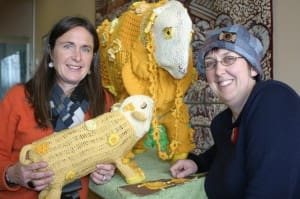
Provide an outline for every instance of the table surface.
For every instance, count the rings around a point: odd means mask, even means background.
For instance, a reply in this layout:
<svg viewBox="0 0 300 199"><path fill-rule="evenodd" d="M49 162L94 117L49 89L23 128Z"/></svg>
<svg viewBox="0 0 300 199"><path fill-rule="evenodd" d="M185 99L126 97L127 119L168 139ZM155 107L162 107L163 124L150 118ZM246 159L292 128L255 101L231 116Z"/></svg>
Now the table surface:
<svg viewBox="0 0 300 199"><path fill-rule="evenodd" d="M157 192L146 196L139 196L132 193L120 187L128 184L126 182L120 174L116 173L110 182L104 185L97 185L90 181L89 186L90 190L102 198L107 199L124 199L128 198L133 199L137 199L141 198L146 199L157 199L164 198L181 199L187 197L190 199L207 199L204 189L204 177L198 178L193 179L188 182L166 189ZM137 163L139 167L143 170L146 177L144 182L149 181L163 179L167 179L171 178L169 170L171 164L170 162L159 159L156 153L153 149L147 149L146 153L137 154L134 159Z"/></svg>

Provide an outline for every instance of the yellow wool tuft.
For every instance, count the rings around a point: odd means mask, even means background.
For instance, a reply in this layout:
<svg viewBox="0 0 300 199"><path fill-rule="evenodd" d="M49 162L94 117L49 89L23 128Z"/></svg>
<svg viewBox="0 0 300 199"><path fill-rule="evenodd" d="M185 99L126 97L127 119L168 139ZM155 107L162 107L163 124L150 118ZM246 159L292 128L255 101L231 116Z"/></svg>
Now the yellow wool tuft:
<svg viewBox="0 0 300 199"><path fill-rule="evenodd" d="M49 143L48 142L44 142L42 143L41 143L37 145L36 144L35 150L38 154L42 156L48 153L49 145Z"/></svg>
<svg viewBox="0 0 300 199"><path fill-rule="evenodd" d="M114 145L118 144L119 140L120 142L120 137L116 134L111 134L108 139L108 144L109 142L110 146L116 146Z"/></svg>
<svg viewBox="0 0 300 199"><path fill-rule="evenodd" d="M71 181L75 179L76 175L77 174L73 171L69 171L65 176L65 178L67 181Z"/></svg>
<svg viewBox="0 0 300 199"><path fill-rule="evenodd" d="M92 131L90 130L95 130L97 128L97 124L92 120L89 120L85 122L85 125L86 129Z"/></svg>

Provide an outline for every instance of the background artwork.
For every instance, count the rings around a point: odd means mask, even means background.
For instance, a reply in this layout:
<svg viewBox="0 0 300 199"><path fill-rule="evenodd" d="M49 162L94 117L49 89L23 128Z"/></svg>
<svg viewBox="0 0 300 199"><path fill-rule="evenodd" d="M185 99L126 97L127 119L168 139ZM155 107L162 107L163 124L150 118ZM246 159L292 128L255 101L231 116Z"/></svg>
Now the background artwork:
<svg viewBox="0 0 300 199"><path fill-rule="evenodd" d="M96 14L95 18L96 22L95 21L96 26L99 26L102 22L103 20L107 19L110 21L117 17L118 17L124 12L125 12L132 3L136 1L133 0L95 0L95 4Z"/></svg>
<svg viewBox="0 0 300 199"><path fill-rule="evenodd" d="M192 19L194 32L192 44L194 62L196 61L197 51L205 39L205 33L216 28L222 27L238 23L242 24L262 41L265 55L262 61L262 66L264 71L265 79L269 79L273 78L272 61L272 0L254 0L250 1L246 0L179 0L187 9ZM189 108L191 124L195 130L195 138L196 146L195 153L200 153L204 151L213 144L213 140L211 137L209 127L211 119L222 110L227 107L219 101L209 88L203 78L199 76L198 80L190 87L184 99ZM105 19L111 20L123 13L135 0L96 0L96 27Z"/></svg>

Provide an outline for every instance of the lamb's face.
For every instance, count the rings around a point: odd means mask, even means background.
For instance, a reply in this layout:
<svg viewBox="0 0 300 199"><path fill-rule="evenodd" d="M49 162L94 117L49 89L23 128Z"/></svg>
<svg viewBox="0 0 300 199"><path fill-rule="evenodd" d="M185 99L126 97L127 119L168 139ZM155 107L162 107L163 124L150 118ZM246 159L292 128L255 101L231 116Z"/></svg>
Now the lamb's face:
<svg viewBox="0 0 300 199"><path fill-rule="evenodd" d="M154 101L149 97L145 95L132 95L134 96L130 96L124 100L120 107L119 111L125 115L125 116L129 121L132 125L136 132L138 137L140 138L146 133L149 131L150 126L152 118L153 112Z"/></svg>
<svg viewBox="0 0 300 199"><path fill-rule="evenodd" d="M153 28L153 36L155 45L155 57L158 65L168 71L175 79L180 79L186 75L187 71L190 53L190 44L192 36L192 22L186 10L179 1L169 1L161 7L156 8L153 12L155 13L156 17L154 21Z"/></svg>

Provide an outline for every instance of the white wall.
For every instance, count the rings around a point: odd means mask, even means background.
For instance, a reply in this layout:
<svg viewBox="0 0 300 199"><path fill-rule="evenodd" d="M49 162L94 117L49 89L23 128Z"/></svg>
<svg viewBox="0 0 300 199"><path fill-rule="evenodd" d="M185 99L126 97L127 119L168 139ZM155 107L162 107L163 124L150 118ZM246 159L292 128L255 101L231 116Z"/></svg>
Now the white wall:
<svg viewBox="0 0 300 199"><path fill-rule="evenodd" d="M9 38L14 37L22 37L31 38L32 36L32 30L33 26L32 22L33 12L33 4L32 0L1 0L0 3L0 36L4 36Z"/></svg>
<svg viewBox="0 0 300 199"><path fill-rule="evenodd" d="M300 94L300 24L300 0L273 0L273 62L274 64L273 69L274 79L280 80L285 82L291 86Z"/></svg>
<svg viewBox="0 0 300 199"><path fill-rule="evenodd" d="M36 13L35 20L36 24L35 27L36 33L35 31L36 46L35 53L36 63L38 63L42 53L42 37L46 35L50 30L55 23L60 19L65 16L80 16L84 17L88 19L93 23L95 22L95 0L35 0L35 9Z"/></svg>

